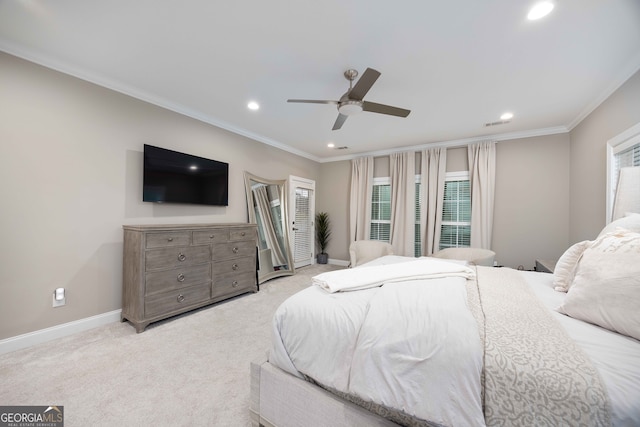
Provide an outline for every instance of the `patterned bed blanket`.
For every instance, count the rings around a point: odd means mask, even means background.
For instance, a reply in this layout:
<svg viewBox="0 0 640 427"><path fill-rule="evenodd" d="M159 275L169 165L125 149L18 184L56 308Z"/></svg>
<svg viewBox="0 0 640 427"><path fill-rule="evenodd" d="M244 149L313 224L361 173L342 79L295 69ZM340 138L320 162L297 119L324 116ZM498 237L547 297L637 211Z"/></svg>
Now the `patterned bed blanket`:
<svg viewBox="0 0 640 427"><path fill-rule="evenodd" d="M484 403L486 424L492 426L606 426L611 425L607 394L598 373L582 350L566 334L560 326L537 300L517 271L509 269L497 269L489 267L477 267L477 283L485 321L484 334L485 351L484 362Z"/></svg>
<svg viewBox="0 0 640 427"><path fill-rule="evenodd" d="M466 280L459 277L412 280L359 291L332 294L313 286L291 297L276 312L273 325L273 347L270 353L270 362L293 374L313 382L349 400L402 425L455 426L490 426L571 425L610 426L607 398L596 371L587 358L536 299L515 270L477 267L477 280Z"/></svg>

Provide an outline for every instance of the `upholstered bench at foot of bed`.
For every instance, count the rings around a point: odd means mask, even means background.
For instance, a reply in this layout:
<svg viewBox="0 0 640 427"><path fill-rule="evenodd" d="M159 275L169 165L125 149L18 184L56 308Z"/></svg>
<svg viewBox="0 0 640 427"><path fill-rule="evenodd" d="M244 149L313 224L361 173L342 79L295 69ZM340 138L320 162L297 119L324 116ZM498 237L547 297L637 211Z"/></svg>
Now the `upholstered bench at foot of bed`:
<svg viewBox="0 0 640 427"><path fill-rule="evenodd" d="M475 265L486 266L493 266L496 253L487 249L477 248L461 247L459 248L449 248L443 249L435 253L432 257L446 259L463 260Z"/></svg>
<svg viewBox="0 0 640 427"><path fill-rule="evenodd" d="M250 409L252 426L283 427L291 426L320 427L332 426L337 427L377 426L382 427L398 426L397 424L371 413L360 407L344 400L311 383L296 377L270 364L265 356L251 362L251 370Z"/></svg>

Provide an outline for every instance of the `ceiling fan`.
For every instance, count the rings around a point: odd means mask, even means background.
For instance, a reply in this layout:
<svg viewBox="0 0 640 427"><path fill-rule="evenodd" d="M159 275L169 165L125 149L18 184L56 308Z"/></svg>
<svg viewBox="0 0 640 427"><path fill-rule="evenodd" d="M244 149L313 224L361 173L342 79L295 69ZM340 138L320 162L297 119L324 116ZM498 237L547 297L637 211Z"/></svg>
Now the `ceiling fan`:
<svg viewBox="0 0 640 427"><path fill-rule="evenodd" d="M288 99L287 102L298 103L336 104L339 113L332 130L340 129L349 116L364 111L401 117L407 117L411 111L387 105L375 103L362 100L382 73L368 67L354 86L353 82L358 75L358 71L354 69L349 69L344 72L344 76L349 82L349 89L338 101L328 100L318 100Z"/></svg>

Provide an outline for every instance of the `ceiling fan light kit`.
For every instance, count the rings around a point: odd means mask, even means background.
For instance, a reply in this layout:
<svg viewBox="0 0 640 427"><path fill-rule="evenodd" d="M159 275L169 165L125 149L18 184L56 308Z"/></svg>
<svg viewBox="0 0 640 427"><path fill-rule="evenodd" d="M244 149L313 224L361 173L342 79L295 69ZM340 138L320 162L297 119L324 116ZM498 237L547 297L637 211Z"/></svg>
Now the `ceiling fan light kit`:
<svg viewBox="0 0 640 427"><path fill-rule="evenodd" d="M338 111L342 114L347 115L347 116L359 113L363 111L362 102L363 101L348 100L344 101L341 101L338 106Z"/></svg>
<svg viewBox="0 0 640 427"><path fill-rule="evenodd" d="M348 117L363 111L400 117L408 117L410 110L394 107L387 105L364 101L363 98L380 76L381 73L371 68L367 68L354 87L353 82L358 75L358 71L354 69L349 69L344 72L344 76L349 82L349 90L341 97L339 101L327 100L316 100L290 99L286 102L299 103L337 104L337 108L339 113L332 130L340 129Z"/></svg>

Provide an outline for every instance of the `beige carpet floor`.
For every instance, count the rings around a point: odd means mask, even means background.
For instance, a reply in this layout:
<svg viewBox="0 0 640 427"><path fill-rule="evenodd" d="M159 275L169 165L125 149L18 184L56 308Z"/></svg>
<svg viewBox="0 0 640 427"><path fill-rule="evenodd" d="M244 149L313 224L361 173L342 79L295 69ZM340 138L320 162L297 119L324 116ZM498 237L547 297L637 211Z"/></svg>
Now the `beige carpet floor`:
<svg viewBox="0 0 640 427"><path fill-rule="evenodd" d="M294 293L309 286L313 275L341 267L326 265L314 265L297 270L295 275L271 280L261 285L259 293L245 295L177 317L150 325L145 332L138 335L130 324L117 322L47 343L0 356L0 405L64 405L65 427L106 426L249 426L249 363L269 350L271 318L280 303Z"/></svg>

